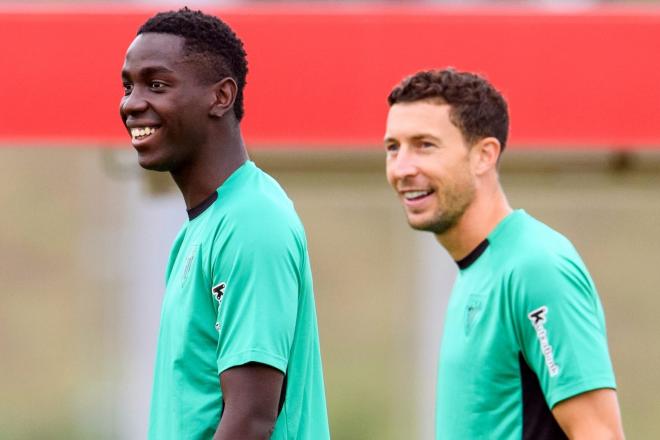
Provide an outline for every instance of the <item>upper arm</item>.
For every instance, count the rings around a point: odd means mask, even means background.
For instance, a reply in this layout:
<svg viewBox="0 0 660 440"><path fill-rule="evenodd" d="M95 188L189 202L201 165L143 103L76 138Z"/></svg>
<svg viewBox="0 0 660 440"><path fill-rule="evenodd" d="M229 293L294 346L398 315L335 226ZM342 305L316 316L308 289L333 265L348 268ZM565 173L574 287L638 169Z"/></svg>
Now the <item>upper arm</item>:
<svg viewBox="0 0 660 440"><path fill-rule="evenodd" d="M233 406L241 408L252 408L262 410L266 410L270 413L276 413L283 389L284 376L281 371L263 364L255 363L250 363L228 369L221 373L220 378L224 401L228 407Z"/></svg>
<svg viewBox="0 0 660 440"><path fill-rule="evenodd" d="M570 439L588 439L619 440L624 438L616 392L612 389L599 389L586 392L557 403L552 410L553 415L563 430Z"/></svg>
<svg viewBox="0 0 660 440"><path fill-rule="evenodd" d="M255 363L250 363L227 369L221 373L220 378L224 402L224 411L215 438L219 440L239 438L246 439L254 439L269 438L272 433L278 415L280 403L285 392L284 387L284 376L281 371L263 364Z"/></svg>

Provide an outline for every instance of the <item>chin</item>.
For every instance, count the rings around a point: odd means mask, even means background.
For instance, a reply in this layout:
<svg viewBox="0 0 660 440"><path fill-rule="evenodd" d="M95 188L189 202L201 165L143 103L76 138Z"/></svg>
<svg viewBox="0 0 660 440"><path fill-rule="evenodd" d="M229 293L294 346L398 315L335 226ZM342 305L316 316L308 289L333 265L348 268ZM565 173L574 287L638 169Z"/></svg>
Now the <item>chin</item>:
<svg viewBox="0 0 660 440"><path fill-rule="evenodd" d="M419 216L410 216L410 214L407 218L409 226L413 229L423 231L429 230L433 226L433 222L428 219L423 218L419 218Z"/></svg>
<svg viewBox="0 0 660 440"><path fill-rule="evenodd" d="M412 229L420 231L430 232L434 232L433 225L432 225L428 223L414 222L408 221L409 225Z"/></svg>
<svg viewBox="0 0 660 440"><path fill-rule="evenodd" d="M143 168L147 170L154 171L159 171L161 172L170 171L170 168L165 161L159 160L156 158L145 155L138 153L138 164Z"/></svg>
<svg viewBox="0 0 660 440"><path fill-rule="evenodd" d="M160 164L147 161L139 160L138 162L141 167L146 170L155 171L168 171L167 169Z"/></svg>
<svg viewBox="0 0 660 440"><path fill-rule="evenodd" d="M428 232L431 232L438 235L446 232L453 228L456 224L458 219L450 216L442 216L431 218L411 218L409 215L408 220L410 227L416 230Z"/></svg>

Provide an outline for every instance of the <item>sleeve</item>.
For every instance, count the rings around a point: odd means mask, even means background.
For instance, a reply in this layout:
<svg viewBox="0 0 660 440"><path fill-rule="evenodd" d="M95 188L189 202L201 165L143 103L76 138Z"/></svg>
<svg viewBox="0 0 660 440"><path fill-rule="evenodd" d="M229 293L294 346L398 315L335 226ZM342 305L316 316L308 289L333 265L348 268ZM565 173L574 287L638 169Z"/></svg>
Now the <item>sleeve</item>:
<svg viewBox="0 0 660 440"><path fill-rule="evenodd" d="M296 323L300 278L300 254L294 228L286 222L276 219L250 216L229 227L227 233L218 239L212 255L212 291L217 309L216 328L218 332L217 359L218 374L232 367L251 362L266 364L286 373Z"/></svg>
<svg viewBox="0 0 660 440"><path fill-rule="evenodd" d="M615 388L616 384L608 350L603 310L591 279L576 253L575 257L558 255L534 258L522 265L512 278L514 297L514 313L519 341L524 359L537 376L549 407L553 408L558 402L587 391L603 388Z"/></svg>

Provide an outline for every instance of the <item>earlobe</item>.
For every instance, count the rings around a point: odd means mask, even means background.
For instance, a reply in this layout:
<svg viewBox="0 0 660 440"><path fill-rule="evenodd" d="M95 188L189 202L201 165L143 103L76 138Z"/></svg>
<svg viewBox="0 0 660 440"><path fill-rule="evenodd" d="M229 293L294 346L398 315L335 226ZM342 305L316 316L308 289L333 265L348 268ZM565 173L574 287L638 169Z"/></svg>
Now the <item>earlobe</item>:
<svg viewBox="0 0 660 440"><path fill-rule="evenodd" d="M214 84L212 88L213 92L213 102L209 112L210 116L219 118L224 116L227 112L233 108L237 93L237 84L233 78L227 77Z"/></svg>

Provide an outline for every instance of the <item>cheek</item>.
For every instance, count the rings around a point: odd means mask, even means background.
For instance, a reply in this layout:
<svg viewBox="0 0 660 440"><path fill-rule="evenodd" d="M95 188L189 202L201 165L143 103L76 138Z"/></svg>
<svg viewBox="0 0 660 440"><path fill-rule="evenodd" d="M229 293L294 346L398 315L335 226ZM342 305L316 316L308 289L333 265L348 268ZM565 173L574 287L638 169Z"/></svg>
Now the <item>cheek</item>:
<svg viewBox="0 0 660 440"><path fill-rule="evenodd" d="M448 170L443 166L439 164L432 164L432 166L427 166L420 170L420 174L426 177L431 183L441 187L445 184L446 181L450 180L451 174L451 170Z"/></svg>
<svg viewBox="0 0 660 440"><path fill-rule="evenodd" d="M173 117L177 119L181 125L188 128L189 130L196 131L200 129L206 125L208 121L208 108L200 104L200 102L190 102L181 106L174 110L175 112Z"/></svg>
<svg viewBox="0 0 660 440"><path fill-rule="evenodd" d="M451 187L452 197L458 200L468 201L472 199L475 189L475 181L470 168L468 165L464 165L455 170L450 186Z"/></svg>
<svg viewBox="0 0 660 440"><path fill-rule="evenodd" d="M394 186L395 184L393 173L392 165L388 160L386 163L385 171L385 175L386 179L390 185Z"/></svg>

